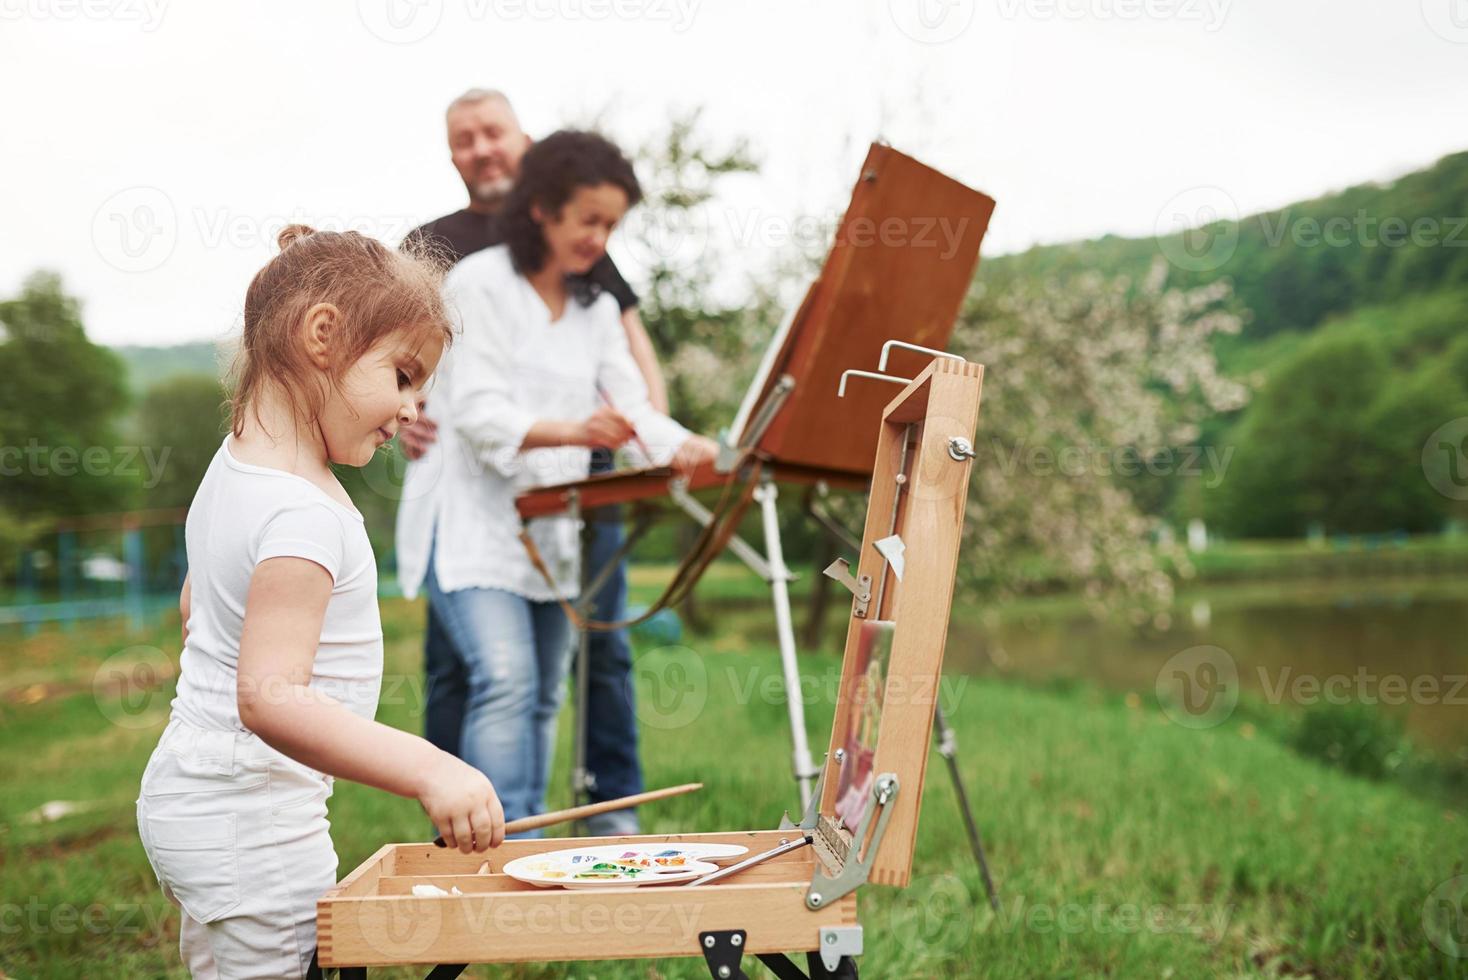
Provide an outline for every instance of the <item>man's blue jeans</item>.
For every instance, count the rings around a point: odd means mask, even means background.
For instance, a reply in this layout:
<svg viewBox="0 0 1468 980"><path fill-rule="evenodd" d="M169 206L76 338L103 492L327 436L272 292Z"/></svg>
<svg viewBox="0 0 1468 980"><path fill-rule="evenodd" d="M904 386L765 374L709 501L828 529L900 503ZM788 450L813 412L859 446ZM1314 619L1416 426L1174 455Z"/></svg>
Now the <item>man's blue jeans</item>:
<svg viewBox="0 0 1468 980"><path fill-rule="evenodd" d="M426 685L424 728L425 737L434 746L455 756L459 755L465 709L469 689L468 676L458 652L446 633L430 601L428 605L425 644L425 663Z"/></svg>
<svg viewBox="0 0 1468 980"><path fill-rule="evenodd" d="M593 783L588 796L593 803L643 792L643 774L640 766L630 643L625 630L590 633L589 648L586 766ZM627 590L626 563L621 561L596 596L591 614L598 620L613 621L625 618ZM593 521L587 560L588 573L594 577L625 540L621 520ZM607 815L618 819L605 829L616 832L636 832L634 809Z"/></svg>
<svg viewBox="0 0 1468 980"><path fill-rule="evenodd" d="M500 589L476 588L445 592L438 588L431 561L425 587L440 639L457 656L465 682L461 731L457 755L490 777L509 821L543 812L545 792L553 757L557 715L563 698L569 650L569 623L557 602L536 602ZM430 679L428 727L436 727L434 696L446 692ZM430 630L429 643L433 647L434 633Z"/></svg>

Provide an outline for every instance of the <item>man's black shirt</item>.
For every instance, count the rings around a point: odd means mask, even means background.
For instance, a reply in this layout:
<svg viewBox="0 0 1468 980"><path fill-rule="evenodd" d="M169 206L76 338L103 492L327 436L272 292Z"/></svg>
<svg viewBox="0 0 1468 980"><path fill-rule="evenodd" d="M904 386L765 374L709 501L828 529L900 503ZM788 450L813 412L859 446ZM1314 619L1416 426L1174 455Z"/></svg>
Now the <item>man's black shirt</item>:
<svg viewBox="0 0 1468 980"><path fill-rule="evenodd" d="M456 263L468 255L488 247L503 244L504 238L498 216L464 209L428 222L409 233L408 240L423 239L435 247L445 249ZM585 276L570 277L576 285L588 289L591 295L604 291L613 296L623 312L638 305L638 296L621 275L609 256L605 255Z"/></svg>

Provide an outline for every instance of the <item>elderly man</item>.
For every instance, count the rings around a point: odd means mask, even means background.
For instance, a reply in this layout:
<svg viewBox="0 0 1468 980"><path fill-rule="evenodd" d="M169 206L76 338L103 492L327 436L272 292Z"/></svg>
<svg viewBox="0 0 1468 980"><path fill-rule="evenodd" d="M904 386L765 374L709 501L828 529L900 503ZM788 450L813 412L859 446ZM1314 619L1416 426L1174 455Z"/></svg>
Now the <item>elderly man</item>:
<svg viewBox="0 0 1468 980"><path fill-rule="evenodd" d="M425 224L410 234L444 251L455 262L472 253L502 242L498 213L518 174L520 162L530 143L505 95L496 91L472 88L449 104L446 119L451 159L469 194L468 207ZM592 802L638 793L643 789L631 677L631 650L625 631L592 634L590 641L585 755ZM424 582L432 539L433 513L415 487L431 479L428 470L437 432L430 403L417 424L400 433L405 455L413 461L398 514L397 543L400 582L406 595L415 595ZM464 659L429 606L425 652L427 683L425 735L434 745L459 755L469 678ZM610 293L619 305L630 351L644 379L653 408L666 413L666 391L656 356L637 311L638 298L607 255L576 283L579 289ZM587 568L600 569L615 553L623 541L621 516L615 507L589 514L590 543L584 558ZM620 563L595 598L592 616L605 621L624 619L626 594L625 564ZM624 810L587 821L593 836L638 833L635 810ZM598 449L592 455L592 473L612 469L611 451Z"/></svg>

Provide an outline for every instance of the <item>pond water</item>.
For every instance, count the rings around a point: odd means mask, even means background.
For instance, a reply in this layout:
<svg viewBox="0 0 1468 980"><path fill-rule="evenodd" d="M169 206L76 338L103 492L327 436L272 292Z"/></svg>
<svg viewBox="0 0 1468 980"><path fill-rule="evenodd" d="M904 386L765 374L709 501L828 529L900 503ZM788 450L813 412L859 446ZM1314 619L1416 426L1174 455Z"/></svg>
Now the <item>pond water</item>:
<svg viewBox="0 0 1468 980"><path fill-rule="evenodd" d="M954 616L946 654L945 670L1040 680L1071 677L1150 699L1158 697L1159 684L1197 683L1190 696L1234 682L1242 697L1285 711L1323 703L1366 703L1400 717L1413 741L1443 752L1468 751L1468 580L1396 580L1215 587L1180 595L1163 629L1099 622L1070 602L1034 602L979 619Z"/></svg>

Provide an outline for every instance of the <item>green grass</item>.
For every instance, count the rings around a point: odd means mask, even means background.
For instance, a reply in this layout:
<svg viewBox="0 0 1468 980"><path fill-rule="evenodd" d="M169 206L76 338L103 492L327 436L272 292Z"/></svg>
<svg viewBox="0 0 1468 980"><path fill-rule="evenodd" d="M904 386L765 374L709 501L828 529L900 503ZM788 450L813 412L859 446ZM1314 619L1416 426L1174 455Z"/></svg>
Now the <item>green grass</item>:
<svg viewBox="0 0 1468 980"><path fill-rule="evenodd" d="M913 885L905 891L868 887L861 896L866 977L1055 976L1468 976L1468 960L1447 956L1429 941L1422 913L1436 887L1468 870L1468 822L1460 806L1414 795L1396 783L1362 780L1310 761L1239 715L1215 729L1198 732L1169 723L1156 704L1081 687L1051 690L952 676L943 699L959 732L964 775L984 832L1002 901L1001 915L989 913L941 759L930 765ZM101 628L7 640L0 657L0 882L0 968L13 977L183 977L176 954L178 918L162 899L136 837L132 806L139 778L173 694L166 665L176 657L177 620L131 639ZM723 626L680 647L641 651L637 665L648 784L703 780L706 790L644 810L648 831L773 827L794 796L777 656L762 630ZM341 783L330 806L343 875L385 842L423 839L429 830L415 803ZM388 670L380 719L412 731L421 729L420 606L394 600L384 604ZM698 960L476 968L472 976L617 978L708 977ZM818 752L825 746L838 661L831 655L805 656L808 725ZM83 811L43 824L25 815L56 799L84 804ZM566 804L564 737L551 804ZM717 625L755 618L712 614ZM409 978L425 971L373 972Z"/></svg>
<svg viewBox="0 0 1468 980"><path fill-rule="evenodd" d="M1301 540L1252 540L1215 542L1203 553L1189 555L1197 581L1209 583L1293 580L1324 580L1345 578L1461 575L1468 571L1468 536L1424 535L1391 539L1386 536L1364 537L1359 535L1316 542Z"/></svg>

